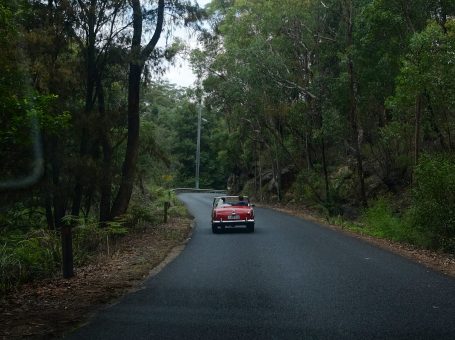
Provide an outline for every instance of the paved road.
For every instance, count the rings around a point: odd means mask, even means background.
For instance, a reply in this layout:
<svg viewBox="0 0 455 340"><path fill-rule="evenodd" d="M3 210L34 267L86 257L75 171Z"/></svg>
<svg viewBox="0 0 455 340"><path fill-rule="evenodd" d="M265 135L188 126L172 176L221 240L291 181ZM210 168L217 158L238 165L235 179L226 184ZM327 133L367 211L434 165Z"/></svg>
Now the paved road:
<svg viewBox="0 0 455 340"><path fill-rule="evenodd" d="M195 217L197 225L192 238L181 255L156 276L147 281L144 289L128 295L117 304L103 311L87 325L70 336L77 339L343 339L455 339L455 280L427 269L414 263L364 242L292 216L266 209L256 208L256 232L252 234L240 232L213 235L210 228L210 194L181 194L181 198Z"/></svg>

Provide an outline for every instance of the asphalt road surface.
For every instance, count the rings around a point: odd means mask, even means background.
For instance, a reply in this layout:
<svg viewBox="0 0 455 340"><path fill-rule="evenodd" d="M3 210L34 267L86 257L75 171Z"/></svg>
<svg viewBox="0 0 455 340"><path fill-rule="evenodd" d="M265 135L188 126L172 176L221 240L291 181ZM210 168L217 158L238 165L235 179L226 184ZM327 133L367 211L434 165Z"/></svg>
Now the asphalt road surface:
<svg viewBox="0 0 455 340"><path fill-rule="evenodd" d="M75 339L455 339L455 280L362 241L307 221L271 210L256 208L256 233L235 232L212 234L210 224L210 211L213 194L183 194L179 197L184 201L196 220L196 227L191 240L183 252L157 275L146 282L143 289L125 296L116 304L100 312L92 321L69 336Z"/></svg>

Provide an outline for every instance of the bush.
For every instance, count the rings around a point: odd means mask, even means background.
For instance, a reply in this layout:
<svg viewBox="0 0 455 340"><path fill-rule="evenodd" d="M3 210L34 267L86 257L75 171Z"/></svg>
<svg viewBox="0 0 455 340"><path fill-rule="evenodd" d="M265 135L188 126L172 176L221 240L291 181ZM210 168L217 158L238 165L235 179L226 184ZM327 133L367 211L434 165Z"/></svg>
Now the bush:
<svg viewBox="0 0 455 340"><path fill-rule="evenodd" d="M327 217L337 216L342 214L342 205L345 201L344 192L348 190L348 185L346 179L350 177L350 173L346 174L342 171L333 175L329 180L329 196L326 198L326 190L324 178L318 171L306 171L306 170L299 173L296 180L293 185L292 190L296 198L296 200L314 208Z"/></svg>
<svg viewBox="0 0 455 340"><path fill-rule="evenodd" d="M399 241L412 241L412 231L400 217L394 215L390 204L387 198L383 197L378 199L368 208L364 211L362 218L363 222L369 230L369 234L373 236Z"/></svg>
<svg viewBox="0 0 455 340"><path fill-rule="evenodd" d="M167 189L160 187L151 187L149 197L147 197L136 192L131 201L129 210L127 215L127 224L132 226L136 225L143 226L141 225L155 226L163 222L164 212L164 206L165 202L169 202L170 206L168 210L168 217L183 217L188 216L187 210L182 202L177 197L175 193Z"/></svg>
<svg viewBox="0 0 455 340"><path fill-rule="evenodd" d="M319 174L313 171L305 171L300 172L292 186L292 190L295 194L296 200L311 206L319 205L321 201L320 199L323 195L324 185L322 178Z"/></svg>
<svg viewBox="0 0 455 340"><path fill-rule="evenodd" d="M108 251L111 241L117 237L125 235L128 233L128 229L124 227L125 220L119 219L109 222L103 227L95 220L86 220L82 218L79 218L75 221L73 217L69 216L64 219L69 223L76 225L73 229L73 249L74 265L79 266L87 263L91 256L95 255L103 251Z"/></svg>
<svg viewBox="0 0 455 340"><path fill-rule="evenodd" d="M57 233L47 230L36 230L23 234L10 234L7 238L3 238L3 243L0 247L0 291L2 294L18 284L40 278L48 277L54 274L60 267L61 260L60 243Z"/></svg>
<svg viewBox="0 0 455 340"><path fill-rule="evenodd" d="M414 186L412 196L411 217L413 225L421 231L426 234L429 239L432 248L441 248L453 252L455 251L455 155L437 154L435 155L422 155L414 172Z"/></svg>
<svg viewBox="0 0 455 340"><path fill-rule="evenodd" d="M97 255L101 252L109 253L113 243L118 238L128 233L126 226L133 227L137 225L146 226L155 226L163 222L163 210L165 201L171 201L171 206L168 212L170 217L177 217L188 216L186 209L182 203L178 200L175 194L161 188L154 188L151 193L152 200L147 196L136 193L131 203L129 212L120 218L102 225L94 218L76 218L72 216L66 216L63 222L73 226L73 253L75 266L80 266L88 262L90 258ZM23 227L21 222L17 228L10 226L14 223L10 222L10 224L0 230L0 295L23 283L46 277L50 277L60 271L61 261L61 245L60 236L58 232L33 226ZM17 212L9 213L9 216L15 217L14 221L26 222L25 215L30 216L30 212L18 207ZM39 223L33 220L34 224Z"/></svg>

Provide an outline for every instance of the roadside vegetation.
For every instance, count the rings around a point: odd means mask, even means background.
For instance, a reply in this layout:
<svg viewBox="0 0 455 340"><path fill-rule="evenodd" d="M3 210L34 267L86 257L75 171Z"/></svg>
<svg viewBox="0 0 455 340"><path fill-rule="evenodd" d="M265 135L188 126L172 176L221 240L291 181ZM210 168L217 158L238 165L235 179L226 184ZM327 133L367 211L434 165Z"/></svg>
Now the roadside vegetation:
<svg viewBox="0 0 455 340"><path fill-rule="evenodd" d="M454 194L455 72L453 54L455 46L455 7L453 1L422 0L410 2L398 0L344 1L212 1L208 8L213 32L204 36L204 47L192 52L193 67L199 72L207 97L207 107L224 116L228 124L229 138L225 145L226 162L221 164L229 169L228 186L232 192L243 192L258 200L309 207L333 222L348 226L362 233L413 244L421 247L453 253L455 249L455 201Z"/></svg>
<svg viewBox="0 0 455 340"><path fill-rule="evenodd" d="M171 200L170 215L184 214L183 209L169 193L169 188L194 186L198 110L202 111L200 187L226 189L234 193L243 193L258 201L295 205L315 210L329 221L366 234L454 254L455 250L455 21L454 1L419 0L411 2L399 0L254 1L214 0L204 10L187 0L142 2L138 0L80 1L59 1L18 0L0 2L0 258L0 289L2 294L23 283L47 277L72 276L74 268L96 260L97 254L108 254L125 235L161 223L164 202ZM194 87L185 90L155 79L174 63L176 56L188 50L182 41L171 38L175 27L188 27L198 34L201 46L191 52L191 64L199 79ZM37 179L25 185L20 180L34 173Z"/></svg>
<svg viewBox="0 0 455 340"><path fill-rule="evenodd" d="M80 218L75 221L69 215L64 222L73 224L73 247L74 263L77 274L79 268L92 264L96 264L100 258L112 256L127 234L135 234L144 232L144 230L160 228L163 224L164 214L164 202L169 202L168 219L173 220L189 216L186 209L173 192L158 187L146 188L145 194L136 191L133 196L129 212L120 218L101 226L94 217ZM61 276L61 265L62 261L60 237L57 231L41 227L40 222L45 224L44 220L25 218L24 223L36 222L37 226L20 225L21 221L15 216L4 216L13 224L2 228L0 235L0 242L2 246L0 250L0 295L4 294L24 283L52 277L56 278ZM27 214L27 211L17 209L12 211Z"/></svg>
<svg viewBox="0 0 455 340"><path fill-rule="evenodd" d="M197 123L196 96L194 92L178 89L171 85L153 81L185 47L182 42L170 38L173 29L184 26L197 31L203 12L190 1L155 1L143 6L141 1L53 1L16 0L0 2L0 157L0 289L2 294L22 283L63 273L66 278L72 277L78 267L96 259L97 254L110 252L116 242L142 225L155 226L162 221L164 201L176 200L166 194L179 183L187 185L188 161L184 159L195 141L196 133L191 130ZM175 204L170 209L171 216L182 212L182 208ZM166 43L157 46L161 36L169 38ZM178 144L194 137L191 146ZM216 127L217 121L212 119L211 126Z"/></svg>

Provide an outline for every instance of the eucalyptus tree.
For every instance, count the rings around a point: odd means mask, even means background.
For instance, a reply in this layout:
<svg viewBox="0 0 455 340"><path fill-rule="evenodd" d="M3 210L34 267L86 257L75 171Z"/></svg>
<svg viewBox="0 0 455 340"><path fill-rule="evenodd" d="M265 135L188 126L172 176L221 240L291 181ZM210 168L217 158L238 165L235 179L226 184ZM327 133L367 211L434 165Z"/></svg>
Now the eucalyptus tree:
<svg viewBox="0 0 455 340"><path fill-rule="evenodd" d="M125 13L128 3L124 0L115 0L105 1L93 0L86 2L79 0L73 0L71 6L67 8L68 14L73 20L75 34L84 59L85 94L84 107L79 123L80 135L80 155L79 170L76 174L71 214L75 217L79 215L84 188L89 198L93 195L95 179L89 180L96 172L86 167L100 143L102 145L104 157L104 166L105 176L102 177L100 211L100 220L105 221L108 216L107 207L109 207L110 194L106 189L111 186L110 179L110 164L106 164L107 155L111 153L108 134L110 124L104 124L103 128L90 128L97 125L92 124L93 120L100 119L107 123L104 100L103 77L110 52L116 46L122 45L125 38L125 33L131 24L125 17ZM95 104L98 99L98 114L96 114ZM99 131L99 136L95 135Z"/></svg>
<svg viewBox="0 0 455 340"><path fill-rule="evenodd" d="M145 64L149 59L154 51L159 40L165 25L196 23L200 18L200 13L197 6L192 5L190 1L172 1L158 0L157 4L151 8L147 8L138 0L131 0L132 18L132 26L129 65L128 88L128 136L125 156L122 168L122 176L118 192L112 206L111 213L111 218L118 216L125 213L132 193L135 175L135 168L139 147L139 134L140 122L139 111L141 79ZM142 47L143 33L143 23L149 20L152 20L155 25L150 39ZM170 15L166 19L166 12Z"/></svg>

